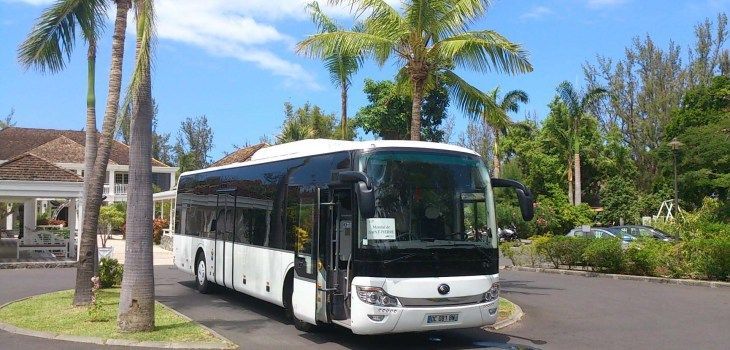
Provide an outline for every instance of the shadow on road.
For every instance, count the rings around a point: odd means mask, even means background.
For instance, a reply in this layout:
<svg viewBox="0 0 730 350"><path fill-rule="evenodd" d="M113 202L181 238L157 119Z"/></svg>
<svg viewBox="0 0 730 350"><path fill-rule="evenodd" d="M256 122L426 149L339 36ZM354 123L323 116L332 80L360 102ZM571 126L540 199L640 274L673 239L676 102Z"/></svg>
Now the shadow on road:
<svg viewBox="0 0 730 350"><path fill-rule="evenodd" d="M546 295L550 293L541 293L537 291L560 291L564 290L563 288L537 287L534 281L525 280L523 281L514 281L512 280L508 281L500 281L500 287L502 292L506 294L515 293L513 294L536 295Z"/></svg>
<svg viewBox="0 0 730 350"><path fill-rule="evenodd" d="M157 295L158 300L181 311L190 306L191 299L197 298L197 305L204 303L212 316L220 308L230 312L231 308L245 312L248 316L241 320L224 320L213 317L199 321L209 327L236 335L232 340L245 347L245 339L257 331L275 326L291 327L291 332L285 333L303 338L315 345L337 345L351 349L372 349L376 344L378 349L408 349L412 348L425 349L472 349L476 348L489 349L539 349L533 346L543 345L547 342L482 330L478 328L420 333L407 333L370 336L353 335L349 330L335 325L322 325L313 332L302 333L294 329L281 307L223 287L215 286L205 300L200 299L193 281L177 282L191 292L184 295L168 296Z"/></svg>

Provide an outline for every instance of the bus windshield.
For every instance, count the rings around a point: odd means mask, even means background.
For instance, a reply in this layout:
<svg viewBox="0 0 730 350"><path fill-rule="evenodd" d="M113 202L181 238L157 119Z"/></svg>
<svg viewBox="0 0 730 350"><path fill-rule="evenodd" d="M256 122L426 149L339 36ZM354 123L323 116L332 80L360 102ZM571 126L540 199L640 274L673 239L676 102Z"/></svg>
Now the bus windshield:
<svg viewBox="0 0 730 350"><path fill-rule="evenodd" d="M496 232L492 194L488 172L482 161L476 156L452 153L432 153L409 151L382 151L364 155L360 160L360 167L371 179L376 201L375 219L360 220L358 246L362 250L378 250L382 253L398 251L464 247L485 249L498 247L498 239Z"/></svg>

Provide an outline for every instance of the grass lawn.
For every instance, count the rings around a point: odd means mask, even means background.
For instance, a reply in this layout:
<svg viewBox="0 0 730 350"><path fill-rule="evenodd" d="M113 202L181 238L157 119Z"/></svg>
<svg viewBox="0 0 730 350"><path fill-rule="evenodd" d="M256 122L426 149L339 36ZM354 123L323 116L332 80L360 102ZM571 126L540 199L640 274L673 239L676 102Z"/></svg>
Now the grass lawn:
<svg viewBox="0 0 730 350"><path fill-rule="evenodd" d="M514 310L515 309L515 305L511 302L503 298L500 298L499 300L498 317L497 322L501 321L509 317Z"/></svg>
<svg viewBox="0 0 730 350"><path fill-rule="evenodd" d="M0 321L22 328L61 334L98 337L105 339L124 339L140 341L193 342L220 342L222 341L194 322L182 318L157 302L155 306L155 330L150 332L124 333L119 332L116 325L120 288L98 290L97 299L100 306L99 321L92 322L87 307L72 307L73 291L69 290L40 295L10 304L0 310Z"/></svg>

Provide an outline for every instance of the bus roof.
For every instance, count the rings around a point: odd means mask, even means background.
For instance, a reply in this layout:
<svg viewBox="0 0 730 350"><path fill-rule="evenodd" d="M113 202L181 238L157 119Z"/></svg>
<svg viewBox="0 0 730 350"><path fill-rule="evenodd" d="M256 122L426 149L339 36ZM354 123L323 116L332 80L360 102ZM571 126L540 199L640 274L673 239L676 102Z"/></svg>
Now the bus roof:
<svg viewBox="0 0 730 350"><path fill-rule="evenodd" d="M479 155L472 150L462 147L454 145L441 143L417 141L389 140L351 141L324 139L307 139L263 148L257 151L249 160L251 161L228 164L223 166L206 168L183 173L181 176L205 172L222 169L266 163L278 160L289 159L344 151L378 149L379 148L408 148L421 149L442 150Z"/></svg>

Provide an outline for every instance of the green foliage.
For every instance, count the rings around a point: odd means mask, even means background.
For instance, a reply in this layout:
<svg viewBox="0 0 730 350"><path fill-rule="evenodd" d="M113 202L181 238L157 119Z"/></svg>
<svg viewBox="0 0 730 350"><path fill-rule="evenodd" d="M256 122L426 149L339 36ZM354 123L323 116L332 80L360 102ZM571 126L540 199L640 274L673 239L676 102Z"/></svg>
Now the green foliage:
<svg viewBox="0 0 730 350"><path fill-rule="evenodd" d="M205 168L210 164L210 158L209 154L213 147L213 129L209 126L207 117L204 114L193 118L189 117L181 123L177 138L177 142L173 148L173 158L181 172Z"/></svg>
<svg viewBox="0 0 730 350"><path fill-rule="evenodd" d="M603 210L597 217L599 221L605 225L615 225L619 224L621 219L624 219L626 223L639 223L639 216L637 208L635 204L638 196L634 183L626 178L616 176L609 179L600 190L601 202L603 206Z"/></svg>
<svg viewBox="0 0 730 350"><path fill-rule="evenodd" d="M591 239L583 253L583 258L587 265L591 266L597 271L615 273L621 271L623 262L621 240L613 238L601 238L599 239Z"/></svg>
<svg viewBox="0 0 730 350"><path fill-rule="evenodd" d="M285 111L285 119L281 128L281 132L277 137L277 143L283 143L315 138L336 139L341 139L341 129L334 114L327 114L318 106L306 103L301 107L295 108L288 102L284 103ZM349 126L349 140L354 136L354 131L352 126Z"/></svg>
<svg viewBox="0 0 730 350"><path fill-rule="evenodd" d="M122 280L123 272L123 266L116 259L110 258L101 258L99 265L99 273L101 288L111 288L120 285Z"/></svg>
<svg viewBox="0 0 730 350"><path fill-rule="evenodd" d="M553 186L552 192L549 196L539 197L537 200L534 223L535 231L538 234L553 233L557 235L566 233L571 229L581 225L592 224L595 214L586 203L576 206L570 205L567 200L567 196Z"/></svg>
<svg viewBox="0 0 730 350"><path fill-rule="evenodd" d="M673 253L676 251L671 243L659 241L655 239L646 237L642 237L632 242L624 252L624 269L626 273L636 275L658 276L667 275L676 275L681 268L680 262L673 258L677 256Z"/></svg>
<svg viewBox="0 0 730 350"><path fill-rule="evenodd" d="M692 272L701 278L712 279L726 280L730 279L730 236L707 238L694 239L687 242L683 242L683 252L688 262Z"/></svg>
<svg viewBox="0 0 730 350"><path fill-rule="evenodd" d="M388 80L378 82L366 78L364 90L369 103L358 111L354 121L354 126L360 127L367 133L371 133L387 140L401 140L410 139L410 128L412 105L411 93L402 89L395 83ZM444 84L440 84L427 93L423 100L421 118L421 140L439 142L443 141L444 132L440 127L443 121L447 116L447 109L449 105L449 98Z"/></svg>
<svg viewBox="0 0 730 350"><path fill-rule="evenodd" d="M114 230L120 229L124 224L126 220L126 210L122 204L113 203L113 204L100 207L99 219L99 223L100 227L107 228Z"/></svg>
<svg viewBox="0 0 730 350"><path fill-rule="evenodd" d="M569 268L580 265L584 259L584 253L587 246L591 243L590 239L583 237L576 237L554 236L547 235L534 237L532 243L536 252L552 264L556 269L565 264Z"/></svg>

